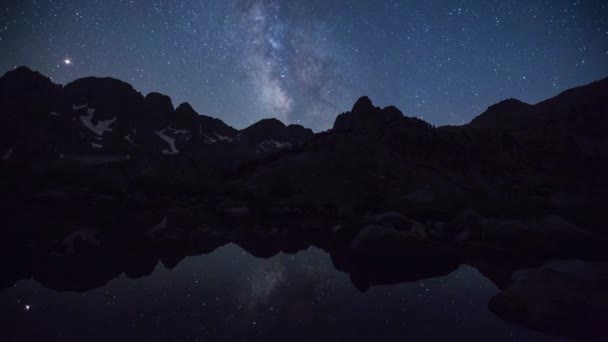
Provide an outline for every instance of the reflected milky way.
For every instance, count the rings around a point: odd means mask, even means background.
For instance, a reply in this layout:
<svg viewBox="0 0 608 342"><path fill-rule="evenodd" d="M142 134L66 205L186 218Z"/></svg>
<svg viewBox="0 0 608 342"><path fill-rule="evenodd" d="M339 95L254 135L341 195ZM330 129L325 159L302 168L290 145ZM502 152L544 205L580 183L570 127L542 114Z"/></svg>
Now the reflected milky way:
<svg viewBox="0 0 608 342"><path fill-rule="evenodd" d="M120 338L153 341L179 340L185 341L230 340L277 340L310 341L322 336L351 340L370 340L400 337L406 339L441 340L445 338L506 341L559 341L563 339L534 332L506 323L490 313L486 306L488 299L499 291L494 285L471 267L463 266L448 276L389 286L376 286L362 293L354 287L347 274L335 270L328 255L313 247L293 255L280 253L269 259L254 258L232 243L206 255L187 258L171 271L159 264L153 274L136 280L121 276L102 287L82 293L53 291L42 287L35 281L25 280L0 293L0 313L7 323L9 340L20 341L39 338L78 341L84 338L91 341L106 341L117 337L116 332L120 331Z"/></svg>

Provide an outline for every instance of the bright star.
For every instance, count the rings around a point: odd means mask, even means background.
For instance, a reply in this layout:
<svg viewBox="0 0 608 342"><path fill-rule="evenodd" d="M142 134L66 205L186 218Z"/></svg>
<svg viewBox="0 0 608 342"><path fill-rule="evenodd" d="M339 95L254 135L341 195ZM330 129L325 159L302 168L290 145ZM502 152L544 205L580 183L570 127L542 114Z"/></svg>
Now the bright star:
<svg viewBox="0 0 608 342"><path fill-rule="evenodd" d="M64 61L64 62L66 65L70 65L72 63L70 59L68 58L67 57Z"/></svg>
<svg viewBox="0 0 608 342"><path fill-rule="evenodd" d="M28 311L30 310L30 305L25 305L25 310Z"/></svg>

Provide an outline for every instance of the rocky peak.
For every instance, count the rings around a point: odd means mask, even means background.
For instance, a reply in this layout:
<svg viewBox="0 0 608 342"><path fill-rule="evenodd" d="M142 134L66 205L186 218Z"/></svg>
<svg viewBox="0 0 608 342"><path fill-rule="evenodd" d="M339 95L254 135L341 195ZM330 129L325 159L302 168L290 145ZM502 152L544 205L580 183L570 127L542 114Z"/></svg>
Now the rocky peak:
<svg viewBox="0 0 608 342"><path fill-rule="evenodd" d="M272 138L277 139L283 139L286 134L286 127L280 120L273 118L263 119L246 128L241 130L241 134L248 137L252 140L257 141L272 137Z"/></svg>
<svg viewBox="0 0 608 342"><path fill-rule="evenodd" d="M110 98L120 96L124 97L125 96L142 97L142 95L138 92L128 83L109 77L85 77L69 83L65 86L66 91L72 95L78 94L79 95L89 95L106 97Z"/></svg>
<svg viewBox="0 0 608 342"><path fill-rule="evenodd" d="M254 124L242 130L241 129L241 134L249 139L250 142L256 143L268 140L271 140L279 142L300 143L305 141L312 137L314 134L311 129L307 129L299 125L291 125L287 126L279 120L274 118L260 120Z"/></svg>
<svg viewBox="0 0 608 342"><path fill-rule="evenodd" d="M371 100L367 97L363 96L354 104L352 111L340 114L336 119L333 128L334 131L341 132L373 133L384 127L388 124L403 117L403 113L393 106L390 106L383 109L374 106Z"/></svg>
<svg viewBox="0 0 608 342"><path fill-rule="evenodd" d="M287 126L287 131L290 137L303 141L304 141L310 138L314 135L314 132L310 129L304 127L300 125L292 124Z"/></svg>
<svg viewBox="0 0 608 342"><path fill-rule="evenodd" d="M0 78L1 82L6 84L10 83L14 87L18 87L21 85L44 84L52 84L51 80L38 72L30 69L24 66L21 66L7 72Z"/></svg>
<svg viewBox="0 0 608 342"><path fill-rule="evenodd" d="M142 94L138 92L128 83L112 78L88 77L76 80L68 84L64 88L64 94L65 106L64 110L70 110L75 106L95 109L97 114L102 114L111 117L120 117L121 120L138 115L144 99Z"/></svg>
<svg viewBox="0 0 608 342"><path fill-rule="evenodd" d="M145 103L148 109L156 111L165 113L175 111L170 97L156 92L152 92L147 94L145 98Z"/></svg>
<svg viewBox="0 0 608 342"><path fill-rule="evenodd" d="M5 116L18 116L19 112L26 116L39 115L46 107L54 107L62 90L62 86L55 84L47 77L26 67L19 67L4 74L0 79L0 102L2 105L2 111Z"/></svg>
<svg viewBox="0 0 608 342"><path fill-rule="evenodd" d="M175 110L176 114L178 114L188 116L198 115L198 114L192 107L189 103L185 102L183 103L181 103Z"/></svg>
<svg viewBox="0 0 608 342"><path fill-rule="evenodd" d="M17 97L21 98L25 95L30 95L35 93L39 96L42 95L46 95L50 92L55 92L60 90L61 86L54 84L49 78L44 76L37 71L33 71L27 67L21 66L4 74L0 79L0 97L6 97L9 99Z"/></svg>
<svg viewBox="0 0 608 342"><path fill-rule="evenodd" d="M369 113L375 111L376 109L371 100L366 96L361 96L356 102L353 107L351 111L353 113Z"/></svg>
<svg viewBox="0 0 608 342"><path fill-rule="evenodd" d="M511 98L502 101L489 107L482 115L486 114L487 115L499 115L509 113L517 112L528 109L533 106L517 99Z"/></svg>
<svg viewBox="0 0 608 342"><path fill-rule="evenodd" d="M500 102L491 106L481 114L472 120L469 126L478 129L490 129L518 127L527 119L525 116L534 106L531 105L516 99L511 98Z"/></svg>
<svg viewBox="0 0 608 342"><path fill-rule="evenodd" d="M148 121L148 125L156 129L160 129L165 127L170 119L172 119L174 112L174 108L170 97L165 95L154 92L147 94L144 101L144 105L145 115Z"/></svg>

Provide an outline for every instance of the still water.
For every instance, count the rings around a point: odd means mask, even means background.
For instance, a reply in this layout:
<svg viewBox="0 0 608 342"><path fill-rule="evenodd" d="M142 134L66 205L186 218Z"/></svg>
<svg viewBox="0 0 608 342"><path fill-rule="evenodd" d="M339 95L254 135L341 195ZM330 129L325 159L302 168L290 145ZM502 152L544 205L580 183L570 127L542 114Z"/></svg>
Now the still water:
<svg viewBox="0 0 608 342"><path fill-rule="evenodd" d="M236 245L229 244L209 254L187 258L170 271L160 263L151 275L136 279L122 275L99 288L84 292L61 292L45 288L33 280L24 280L0 292L0 312L3 334L10 341L250 341L339 341L429 340L480 341L567 341L565 339L536 332L503 321L491 313L486 306L489 299L498 292L497 288L474 268L463 265L447 276L410 283L386 286L375 286L362 293L354 287L348 274L335 270L328 254L314 247L294 254L280 253L269 259L255 258Z"/></svg>

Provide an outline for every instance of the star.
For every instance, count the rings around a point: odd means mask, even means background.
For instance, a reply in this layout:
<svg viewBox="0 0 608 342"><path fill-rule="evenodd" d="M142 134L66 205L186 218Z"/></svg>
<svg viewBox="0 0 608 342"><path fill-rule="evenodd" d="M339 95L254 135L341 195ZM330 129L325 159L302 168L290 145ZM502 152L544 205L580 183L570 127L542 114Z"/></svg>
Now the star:
<svg viewBox="0 0 608 342"><path fill-rule="evenodd" d="M29 311L31 307L30 305L25 305L25 311Z"/></svg>
<svg viewBox="0 0 608 342"><path fill-rule="evenodd" d="M358 96L367 95L384 106L393 105L411 116L422 117L436 125L459 124L470 120L490 105L508 95L529 102L541 100L568 85L579 85L608 76L608 48L604 42L608 32L608 7L599 1L571 1L537 0L530 6L517 1L507 1L490 12L487 20L475 20L476 16L486 10L483 2L463 2L463 6L447 6L438 2L415 2L391 1L381 7L373 2L337 0L288 2L276 0L170 1L162 6L154 6L142 16L127 16L133 5L133 1L117 1L112 6L102 1L79 2L66 0L58 2L29 1L28 10L18 1L2 2L3 22L25 22L45 30L15 30L0 24L0 42L45 42L28 48L10 43L0 61L0 75L16 66L25 65L52 78L55 83L66 84L77 77L110 76L130 82L137 91L155 89L172 97L173 102L190 102L196 110L218 118L237 129L273 115L286 123L298 123L318 131L332 128L336 115L350 109ZM542 81L547 74L560 74L560 82ZM496 84L485 88L489 78ZM575 68L585 68L585 73L576 72ZM484 88L483 93L469 90ZM413 97L417 93L427 101Z"/></svg>

